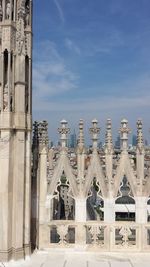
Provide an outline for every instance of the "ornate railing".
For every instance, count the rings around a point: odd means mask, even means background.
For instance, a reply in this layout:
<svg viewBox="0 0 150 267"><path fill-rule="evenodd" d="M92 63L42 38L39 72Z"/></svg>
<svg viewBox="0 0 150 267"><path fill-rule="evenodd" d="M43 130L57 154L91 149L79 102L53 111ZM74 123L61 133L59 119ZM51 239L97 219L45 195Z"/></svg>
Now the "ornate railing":
<svg viewBox="0 0 150 267"><path fill-rule="evenodd" d="M48 225L50 234L49 243L49 248L54 246L59 247L71 247L82 246L86 249L91 250L95 249L99 250L108 251L122 251L126 250L131 251L150 251L150 224L139 224L132 222L117 222L109 224L103 222L93 221L88 221L84 223L78 223L74 221L53 221Z"/></svg>

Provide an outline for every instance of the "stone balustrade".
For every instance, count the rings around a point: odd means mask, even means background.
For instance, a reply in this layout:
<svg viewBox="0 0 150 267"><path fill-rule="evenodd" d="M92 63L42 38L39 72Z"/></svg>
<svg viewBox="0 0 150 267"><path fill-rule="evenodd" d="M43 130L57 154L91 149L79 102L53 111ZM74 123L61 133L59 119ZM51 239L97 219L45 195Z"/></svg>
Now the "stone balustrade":
<svg viewBox="0 0 150 267"><path fill-rule="evenodd" d="M139 224L132 222L117 222L108 224L103 222L93 221L88 221L84 223L78 223L74 221L65 221L59 220L61 221L51 221L47 226L49 229L49 244L47 244L47 248L53 247L62 248L73 248L80 247L85 250L110 251L110 252L129 251L127 252L136 251L134 252L143 251L150 251L150 224Z"/></svg>

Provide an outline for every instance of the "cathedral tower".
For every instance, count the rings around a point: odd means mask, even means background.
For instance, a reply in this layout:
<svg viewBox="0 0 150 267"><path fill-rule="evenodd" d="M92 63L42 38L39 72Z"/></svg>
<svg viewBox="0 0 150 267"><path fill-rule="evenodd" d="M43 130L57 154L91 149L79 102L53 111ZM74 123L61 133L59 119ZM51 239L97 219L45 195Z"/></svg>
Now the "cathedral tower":
<svg viewBox="0 0 150 267"><path fill-rule="evenodd" d="M30 201L31 151L31 127L32 123L31 118L32 109L31 105L32 93L32 0L0 0L0 261L7 261L13 258L16 259L22 258L30 253Z"/></svg>

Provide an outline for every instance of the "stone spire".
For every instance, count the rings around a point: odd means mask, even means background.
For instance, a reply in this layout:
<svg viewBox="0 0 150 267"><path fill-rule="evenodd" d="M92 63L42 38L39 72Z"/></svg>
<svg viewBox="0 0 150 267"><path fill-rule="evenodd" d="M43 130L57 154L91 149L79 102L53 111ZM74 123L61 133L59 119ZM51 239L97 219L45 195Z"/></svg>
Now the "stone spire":
<svg viewBox="0 0 150 267"><path fill-rule="evenodd" d="M39 144L41 148L46 147L44 146L48 147L49 140L48 135L48 125L47 121L42 121L38 123L38 136Z"/></svg>
<svg viewBox="0 0 150 267"><path fill-rule="evenodd" d="M60 135L61 144L62 148L68 147L67 146L67 140L68 140L67 136L70 132L70 129L66 126L68 126L68 122L66 120L62 120L61 122L61 126L62 127L58 128L58 132Z"/></svg>
<svg viewBox="0 0 150 267"><path fill-rule="evenodd" d="M128 134L131 132L129 127L128 126L128 121L125 119L124 118L121 122L121 126L119 132L120 132L121 142L121 148L124 152L125 151L128 149Z"/></svg>
<svg viewBox="0 0 150 267"><path fill-rule="evenodd" d="M34 121L33 126L33 147L37 147L38 145L38 122L36 121Z"/></svg>
<svg viewBox="0 0 150 267"><path fill-rule="evenodd" d="M92 138L91 138L93 142L93 149L97 149L98 143L98 135L100 132L100 128L98 128L98 122L95 118L93 121L92 119L92 126L89 131L91 135Z"/></svg>
<svg viewBox="0 0 150 267"><path fill-rule="evenodd" d="M83 152L84 146L84 124L82 119L80 119L79 124L79 130L78 145L78 150L81 154Z"/></svg>
<svg viewBox="0 0 150 267"><path fill-rule="evenodd" d="M105 141L105 147L107 151L107 152L111 152L112 150L113 145L112 144L112 128L111 119L108 119L106 124L106 128Z"/></svg>
<svg viewBox="0 0 150 267"><path fill-rule="evenodd" d="M142 121L140 118L137 122L137 146L141 152L141 149L142 151L144 147L143 138L143 134L142 125Z"/></svg>

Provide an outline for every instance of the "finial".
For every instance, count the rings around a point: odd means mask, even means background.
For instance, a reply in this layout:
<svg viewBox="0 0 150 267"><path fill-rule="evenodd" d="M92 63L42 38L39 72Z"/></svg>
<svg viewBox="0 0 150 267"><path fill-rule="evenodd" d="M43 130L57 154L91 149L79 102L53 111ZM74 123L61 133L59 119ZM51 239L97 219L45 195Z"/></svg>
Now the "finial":
<svg viewBox="0 0 150 267"><path fill-rule="evenodd" d="M98 135L100 132L100 128L98 128L98 122L95 118L93 121L92 119L92 126L89 131L92 137L93 144L93 148L97 148Z"/></svg>
<svg viewBox="0 0 150 267"><path fill-rule="evenodd" d="M37 146L38 144L38 140L39 142L38 137L38 122L36 121L34 121L33 126L33 147Z"/></svg>
<svg viewBox="0 0 150 267"><path fill-rule="evenodd" d="M82 152L84 147L84 123L82 119L80 119L79 124L79 130L78 145L79 151Z"/></svg>
<svg viewBox="0 0 150 267"><path fill-rule="evenodd" d="M111 119L107 119L106 128L105 140L106 148L110 151L112 148L112 126Z"/></svg>
<svg viewBox="0 0 150 267"><path fill-rule="evenodd" d="M128 120L124 119L121 121L121 126L119 131L120 133L122 144L121 148L123 149L121 150L127 150L128 146L128 135L131 131L129 127L128 126Z"/></svg>
<svg viewBox="0 0 150 267"><path fill-rule="evenodd" d="M140 119L138 119L137 124L137 145L140 149L143 148L144 145L143 140L143 131L142 127L143 123L142 125L142 120Z"/></svg>
<svg viewBox="0 0 150 267"><path fill-rule="evenodd" d="M48 125L47 121L42 121L38 123L38 137L39 143L42 147L44 146L48 146L49 141L48 134ZM37 123L36 121L35 124L35 128L37 124Z"/></svg>
<svg viewBox="0 0 150 267"><path fill-rule="evenodd" d="M61 127L59 129L58 127L58 132L60 135L61 143L62 147L66 147L67 145L67 136L69 132L70 134L70 129L66 126L68 126L68 122L67 121L63 119L60 123L61 123Z"/></svg>

